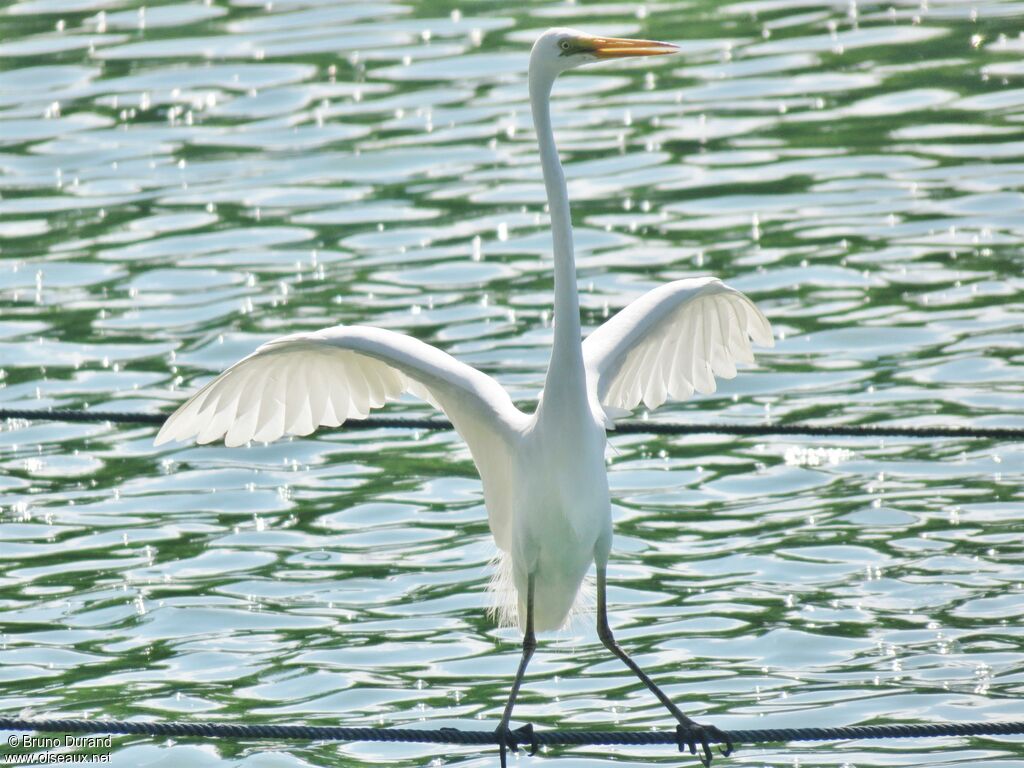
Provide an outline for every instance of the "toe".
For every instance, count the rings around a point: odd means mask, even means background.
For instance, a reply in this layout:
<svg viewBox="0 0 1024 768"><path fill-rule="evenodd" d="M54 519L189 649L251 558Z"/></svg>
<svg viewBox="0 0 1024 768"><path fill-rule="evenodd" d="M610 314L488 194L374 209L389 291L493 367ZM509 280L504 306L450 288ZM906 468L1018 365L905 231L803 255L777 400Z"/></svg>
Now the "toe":
<svg viewBox="0 0 1024 768"><path fill-rule="evenodd" d="M499 726L495 729L495 733L499 747L500 763L501 768L506 768L507 764L507 752L512 751L514 752L518 750L518 743L514 732L506 726L504 727Z"/></svg>
<svg viewBox="0 0 1024 768"><path fill-rule="evenodd" d="M700 758L703 765L707 768L711 763L714 756L710 746L706 730L702 728L699 733L699 738L703 753Z"/></svg>
<svg viewBox="0 0 1024 768"><path fill-rule="evenodd" d="M723 756L728 756L733 752L734 746L732 741L728 734L715 726L705 726L703 730L707 734L711 736L720 745L719 749Z"/></svg>
<svg viewBox="0 0 1024 768"><path fill-rule="evenodd" d="M684 747L688 747L691 754L696 756L697 752L697 742L694 734L697 727L692 723L679 723L676 728L676 738L679 752L684 752Z"/></svg>
<svg viewBox="0 0 1024 768"><path fill-rule="evenodd" d="M715 759L715 755L711 750L711 745L708 741L708 736L702 732L700 734L700 747L703 751L703 753L700 757L700 763L703 767L708 768L711 766L711 761Z"/></svg>
<svg viewBox="0 0 1024 768"><path fill-rule="evenodd" d="M720 744L719 749L723 757L727 757L732 754L734 747L731 738L723 732L719 731L717 735Z"/></svg>

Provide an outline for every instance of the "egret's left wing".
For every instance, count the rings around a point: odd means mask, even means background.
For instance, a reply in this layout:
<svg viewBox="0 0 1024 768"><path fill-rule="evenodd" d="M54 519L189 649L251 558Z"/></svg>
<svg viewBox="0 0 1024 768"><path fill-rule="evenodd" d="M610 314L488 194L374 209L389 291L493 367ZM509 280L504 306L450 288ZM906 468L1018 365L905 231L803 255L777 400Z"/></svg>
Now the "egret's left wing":
<svg viewBox="0 0 1024 768"><path fill-rule="evenodd" d="M614 417L635 408L642 402L649 409L656 408L669 398L686 399L696 390L704 394L716 391L715 375L730 379L736 374L735 362L754 362L749 337L759 344L770 347L774 345L770 324L749 298L715 278L692 278L672 282L652 290L630 304L592 333L583 343L583 352L589 380L596 386L596 395L610 417Z"/></svg>

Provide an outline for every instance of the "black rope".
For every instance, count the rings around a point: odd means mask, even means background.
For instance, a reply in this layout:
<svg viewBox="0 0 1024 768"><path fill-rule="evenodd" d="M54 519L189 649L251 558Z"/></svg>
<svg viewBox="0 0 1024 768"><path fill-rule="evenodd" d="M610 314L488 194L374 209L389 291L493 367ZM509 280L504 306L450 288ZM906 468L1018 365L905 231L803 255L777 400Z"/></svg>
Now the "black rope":
<svg viewBox="0 0 1024 768"><path fill-rule="evenodd" d="M0 418L31 421L46 420L79 423L102 422L133 424L141 424L162 425L168 416L161 414L118 412L110 412L83 410L59 409L14 409L0 408Z"/></svg>
<svg viewBox="0 0 1024 768"><path fill-rule="evenodd" d="M725 424L721 423L689 424L640 420L617 422L614 431L620 434L644 434L667 435L716 433L747 436L782 435L803 435L827 437L846 437L979 438L1018 441L1024 440L1024 428L1002 427L925 427L869 425L757 424ZM108 422L113 423L162 425L168 416L160 414L62 409L14 409L0 408L0 419L30 420L48 420L70 422ZM350 420L337 429L370 429L395 428L440 431L453 429L451 422L443 419L391 417L383 418L372 417L358 420Z"/></svg>
<svg viewBox="0 0 1024 768"><path fill-rule="evenodd" d="M467 745L497 745L502 737L494 731L447 728L432 730L419 729L288 725L254 725L233 723L167 722L65 719L27 719L0 717L0 731L29 731L71 733L131 734L157 736L328 741L372 741ZM875 725L826 728L785 728L723 731L722 735L735 744L775 743L797 741L835 741L865 739L914 738L1024 734L1024 722L970 722L954 723ZM680 739L677 730L649 731L528 730L524 727L511 732L523 738L517 743L554 746L605 745L676 745ZM724 743L708 733L710 743Z"/></svg>

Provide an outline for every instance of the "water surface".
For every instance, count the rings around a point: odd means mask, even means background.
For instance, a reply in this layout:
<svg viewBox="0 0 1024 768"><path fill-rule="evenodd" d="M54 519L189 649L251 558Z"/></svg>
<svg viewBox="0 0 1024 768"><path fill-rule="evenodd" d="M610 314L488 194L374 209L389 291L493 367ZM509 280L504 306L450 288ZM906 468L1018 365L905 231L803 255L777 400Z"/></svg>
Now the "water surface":
<svg viewBox="0 0 1024 768"><path fill-rule="evenodd" d="M683 46L678 57L599 65L567 75L556 86L555 124L573 199L584 322L589 329L645 290L670 279L713 273L750 294L772 319L779 343L715 394L661 408L652 418L686 421L1022 426L1021 236L1024 229L1024 19L1020 2L832 3L798 0L641 4L337 3L320 0L247 0L140 4L118 0L23 0L0 10L0 405L168 412L201 383L272 336L339 323L373 324L416 335L495 375L525 408L537 397L551 344L550 244L525 84L528 45L548 25L667 39ZM458 436L407 431L332 432L243 449L153 445L150 427L10 422L0 428L0 705L4 714L493 728L517 661L517 632L496 629L485 613L491 542L478 478ZM724 728L1021 719L1024 690L1022 448L992 441L745 438L616 436L609 464L616 525L610 597L619 638L686 709ZM665 727L671 724L653 698L602 648L587 620L542 641L516 715L541 727ZM115 766L494 765L495 754L425 745L217 743L118 737ZM1022 740L1010 737L743 748L730 765L1024 765ZM556 750L558 766L678 764L665 747ZM427 407L408 401L392 411L426 416Z"/></svg>

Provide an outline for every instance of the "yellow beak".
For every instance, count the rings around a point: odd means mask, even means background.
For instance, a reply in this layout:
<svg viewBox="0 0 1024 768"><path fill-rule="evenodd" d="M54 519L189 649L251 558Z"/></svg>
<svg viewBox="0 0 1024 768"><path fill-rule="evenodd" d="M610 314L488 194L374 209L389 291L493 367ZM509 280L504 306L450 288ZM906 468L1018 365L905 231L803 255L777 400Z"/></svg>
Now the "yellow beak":
<svg viewBox="0 0 1024 768"><path fill-rule="evenodd" d="M600 58L617 58L637 56L649 56L670 54L679 51L678 47L670 43L649 40L618 38L594 37L589 41L593 47L591 53Z"/></svg>

